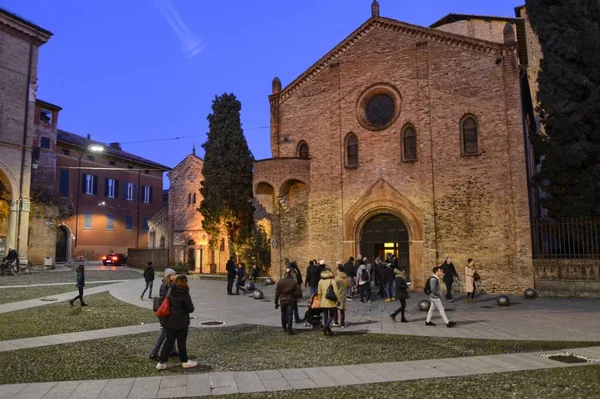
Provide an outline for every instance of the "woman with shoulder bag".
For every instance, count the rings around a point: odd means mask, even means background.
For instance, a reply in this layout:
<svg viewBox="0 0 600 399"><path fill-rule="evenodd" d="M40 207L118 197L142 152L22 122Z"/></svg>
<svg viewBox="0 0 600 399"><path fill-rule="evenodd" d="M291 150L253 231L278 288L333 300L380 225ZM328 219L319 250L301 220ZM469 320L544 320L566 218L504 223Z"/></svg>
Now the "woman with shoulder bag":
<svg viewBox="0 0 600 399"><path fill-rule="evenodd" d="M336 312L340 296L337 284L334 281L334 275L330 269L326 269L321 272L321 279L318 284L318 297L321 309L323 313L324 321L324 334L327 336L332 336L334 335L330 327Z"/></svg>
<svg viewBox="0 0 600 399"><path fill-rule="evenodd" d="M159 297L154 297L153 309L155 312L157 311L167 295L169 288L175 279L176 275L174 270L170 268L166 268L164 272L164 276L162 280L162 284L159 290ZM159 360L159 352L161 348L166 340L166 330L163 326L163 318L159 318L159 322L162 328L161 333L154 346L149 357L152 360ZM175 345L173 347L170 356L178 356Z"/></svg>
<svg viewBox="0 0 600 399"><path fill-rule="evenodd" d="M169 295L170 305L171 309L169 315L164 318L163 327L166 331L166 340L161 351L159 362L156 367L157 371L166 369L170 351L176 340L179 351L179 355L183 368L192 368L197 366L197 362L189 361L186 344L190 321L190 313L194 313L194 306L190 297L187 277L184 275L178 275L171 287Z"/></svg>
<svg viewBox="0 0 600 399"><path fill-rule="evenodd" d="M475 303L474 295L476 290L475 284L476 276L478 276L475 269L475 264L473 259L469 258L465 267L465 276L466 274L465 283L465 290L467 293L467 297L466 299L467 303Z"/></svg>

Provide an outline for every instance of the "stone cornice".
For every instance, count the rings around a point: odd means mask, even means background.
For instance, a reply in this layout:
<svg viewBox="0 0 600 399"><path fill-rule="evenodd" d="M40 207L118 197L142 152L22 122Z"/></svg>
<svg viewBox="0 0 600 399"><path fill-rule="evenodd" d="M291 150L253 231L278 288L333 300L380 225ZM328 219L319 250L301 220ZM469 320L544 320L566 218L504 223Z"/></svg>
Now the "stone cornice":
<svg viewBox="0 0 600 399"><path fill-rule="evenodd" d="M370 31L375 28L381 28L386 30L398 32L424 40L439 43L455 46L465 49L481 52L492 55L501 56L505 49L515 47L514 43L506 45L451 33L410 24L388 18L374 17L369 19L347 37L280 92L269 96L269 100L272 105L282 103L301 87L338 59L344 53Z"/></svg>
<svg viewBox="0 0 600 399"><path fill-rule="evenodd" d="M0 9L0 30L2 30L29 41L33 41L33 43L39 46L47 42L53 34L49 31L38 26L4 10Z"/></svg>

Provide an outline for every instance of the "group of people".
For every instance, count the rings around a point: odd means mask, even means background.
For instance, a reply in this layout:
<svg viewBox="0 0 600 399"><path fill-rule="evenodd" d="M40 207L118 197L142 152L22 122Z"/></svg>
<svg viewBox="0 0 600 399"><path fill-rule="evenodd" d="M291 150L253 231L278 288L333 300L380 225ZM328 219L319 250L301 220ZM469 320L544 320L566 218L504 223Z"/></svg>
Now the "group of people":
<svg viewBox="0 0 600 399"><path fill-rule="evenodd" d="M247 281L255 281L261 272L255 263L248 274L244 263L240 263L236 265L233 257L230 257L226 264L227 280L227 295L235 295L239 295L240 290L241 292L246 293L245 285ZM235 282L236 292L235 294L233 292L233 288L234 282ZM237 277L237 283L235 281Z"/></svg>

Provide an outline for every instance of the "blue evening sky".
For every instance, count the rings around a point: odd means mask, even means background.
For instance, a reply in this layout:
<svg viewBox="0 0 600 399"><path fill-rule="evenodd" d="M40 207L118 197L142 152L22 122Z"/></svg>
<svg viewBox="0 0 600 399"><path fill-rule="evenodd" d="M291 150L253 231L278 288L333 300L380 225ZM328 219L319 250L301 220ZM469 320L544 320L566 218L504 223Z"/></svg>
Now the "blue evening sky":
<svg viewBox="0 0 600 399"><path fill-rule="evenodd" d="M62 106L58 127L81 135L91 134L94 139L105 142L143 142L122 144L125 150L172 167L190 153L194 143L200 157L208 126L206 118L215 95L233 91L242 103L242 123L249 146L257 159L271 157L269 142L269 96L273 77L278 76L284 87L370 17L371 0L257 0L253 1L233 0L0 0L1 6L53 32L54 36L40 50L38 98ZM525 2L516 0L380 0L381 15L426 27L450 12L514 17L514 7ZM182 136L197 136L177 140L151 141Z"/></svg>

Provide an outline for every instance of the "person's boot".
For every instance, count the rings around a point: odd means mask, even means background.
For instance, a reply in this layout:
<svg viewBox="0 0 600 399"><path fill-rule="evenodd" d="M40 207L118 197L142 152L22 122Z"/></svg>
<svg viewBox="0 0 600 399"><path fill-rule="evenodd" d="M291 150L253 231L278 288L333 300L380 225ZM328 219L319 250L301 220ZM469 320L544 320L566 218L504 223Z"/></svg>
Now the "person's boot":
<svg viewBox="0 0 600 399"><path fill-rule="evenodd" d="M390 315L390 316L392 320L392 321L396 322L395 316L396 318L397 313L393 313L391 314Z"/></svg>
<svg viewBox="0 0 600 399"><path fill-rule="evenodd" d="M407 323L408 321L405 317L404 311L402 311L401 314L401 322L403 323Z"/></svg>
<svg viewBox="0 0 600 399"><path fill-rule="evenodd" d="M72 300L70 300L68 301L72 308L74 305L74 301Z"/></svg>
<svg viewBox="0 0 600 399"><path fill-rule="evenodd" d="M327 335L329 336L333 336L335 335L332 331L330 327L328 327L327 330Z"/></svg>
<svg viewBox="0 0 600 399"><path fill-rule="evenodd" d="M87 304L82 302L81 305L81 307L86 307L89 305Z"/></svg>

